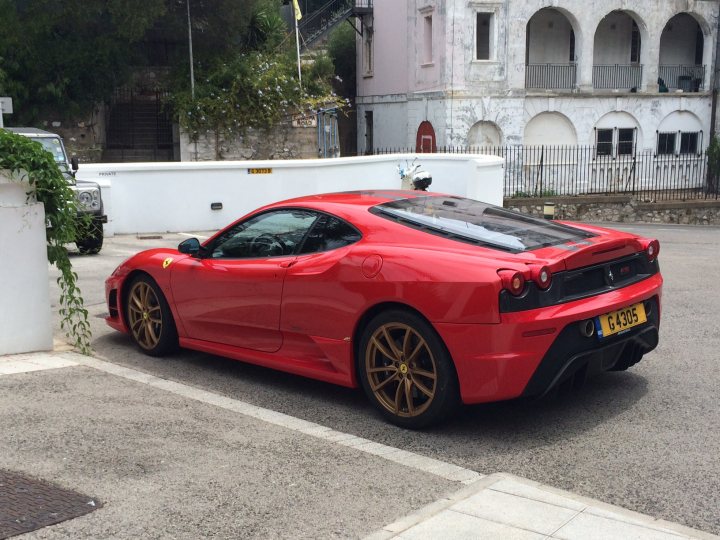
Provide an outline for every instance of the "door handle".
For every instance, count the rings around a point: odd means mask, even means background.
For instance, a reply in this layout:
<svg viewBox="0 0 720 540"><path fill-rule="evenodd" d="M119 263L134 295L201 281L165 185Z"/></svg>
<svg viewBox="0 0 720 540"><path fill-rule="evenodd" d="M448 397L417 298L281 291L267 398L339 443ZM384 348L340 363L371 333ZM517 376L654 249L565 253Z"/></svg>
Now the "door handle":
<svg viewBox="0 0 720 540"><path fill-rule="evenodd" d="M279 265L280 268L288 268L294 265L296 261L294 259L293 261L289 261L281 262Z"/></svg>

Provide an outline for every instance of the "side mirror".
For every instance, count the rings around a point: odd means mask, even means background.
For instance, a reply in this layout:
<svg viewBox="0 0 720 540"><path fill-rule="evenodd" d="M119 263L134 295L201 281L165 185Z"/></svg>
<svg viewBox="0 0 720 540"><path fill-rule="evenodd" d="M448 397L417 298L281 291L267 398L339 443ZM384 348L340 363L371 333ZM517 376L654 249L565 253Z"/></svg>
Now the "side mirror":
<svg viewBox="0 0 720 540"><path fill-rule="evenodd" d="M72 156L71 159L71 167L74 172L75 172L78 170L79 166L79 162L77 156Z"/></svg>
<svg viewBox="0 0 720 540"><path fill-rule="evenodd" d="M180 253L187 254L193 256L197 256L201 248L199 240L196 238L190 238L185 240L178 245L178 250Z"/></svg>

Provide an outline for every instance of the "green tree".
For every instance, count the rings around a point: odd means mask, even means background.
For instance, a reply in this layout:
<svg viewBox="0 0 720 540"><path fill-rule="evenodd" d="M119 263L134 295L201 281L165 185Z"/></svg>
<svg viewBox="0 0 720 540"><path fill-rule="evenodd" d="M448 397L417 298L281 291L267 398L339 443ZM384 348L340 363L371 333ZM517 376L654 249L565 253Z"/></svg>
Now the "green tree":
<svg viewBox="0 0 720 540"><path fill-rule="evenodd" d="M187 1L191 4L195 55L200 65L237 48L244 42L256 0L93 0L0 0L0 71L6 72L6 79L0 79L0 94L13 96L16 113L10 120L19 125L37 123L48 111L70 118L88 113L95 104L109 99L114 89L126 83L135 67L147 63L145 45L149 39L159 39L168 44L175 54L173 60L181 71L187 71Z"/></svg>
<svg viewBox="0 0 720 540"><path fill-rule="evenodd" d="M312 110L329 103L340 104L340 100L333 94L330 82L334 74L334 65L327 55L316 56L313 62L303 65L303 86L298 81L294 45L280 16L280 0L259 0L249 18L244 44L238 51L217 55L215 62L198 66L194 99L188 86L178 85L172 99L182 125L194 140L204 136L214 136L216 159L222 159L220 141L237 136L250 127L262 128L270 126L293 113Z"/></svg>
<svg viewBox="0 0 720 540"><path fill-rule="evenodd" d="M356 32L350 24L344 23L333 30L328 39L328 53L334 65L336 73L339 79L338 90L341 95L347 98L354 98L356 91Z"/></svg>

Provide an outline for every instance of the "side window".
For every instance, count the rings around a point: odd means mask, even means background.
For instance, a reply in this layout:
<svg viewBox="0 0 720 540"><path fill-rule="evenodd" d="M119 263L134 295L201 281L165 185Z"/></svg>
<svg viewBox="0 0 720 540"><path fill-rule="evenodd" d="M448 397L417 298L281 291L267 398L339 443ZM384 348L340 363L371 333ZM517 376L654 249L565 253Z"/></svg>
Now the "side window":
<svg viewBox="0 0 720 540"><path fill-rule="evenodd" d="M697 153L698 143L698 138L699 132L682 132L680 140L680 154L693 154Z"/></svg>
<svg viewBox="0 0 720 540"><path fill-rule="evenodd" d="M301 254L306 254L332 250L349 245L356 242L361 239L360 233L350 225L342 220L329 215L324 215L320 217L311 231L301 249Z"/></svg>
<svg viewBox="0 0 720 540"><path fill-rule="evenodd" d="M618 155L630 155L634 153L635 133L635 128L619 128L618 131L618 142L617 151Z"/></svg>
<svg viewBox="0 0 720 540"><path fill-rule="evenodd" d="M676 141L676 132L658 132L657 151L657 155L671 155L675 153Z"/></svg>
<svg viewBox="0 0 720 540"><path fill-rule="evenodd" d="M283 209L269 212L253 217L225 231L213 244L210 249L210 258L261 258L277 256L285 256L294 254L317 218L317 214L304 210Z"/></svg>
<svg viewBox="0 0 720 540"><path fill-rule="evenodd" d="M476 60L491 60L493 55L492 44L493 46L493 13L476 13Z"/></svg>
<svg viewBox="0 0 720 540"><path fill-rule="evenodd" d="M611 156L613 148L613 129L597 129L596 134L596 156Z"/></svg>

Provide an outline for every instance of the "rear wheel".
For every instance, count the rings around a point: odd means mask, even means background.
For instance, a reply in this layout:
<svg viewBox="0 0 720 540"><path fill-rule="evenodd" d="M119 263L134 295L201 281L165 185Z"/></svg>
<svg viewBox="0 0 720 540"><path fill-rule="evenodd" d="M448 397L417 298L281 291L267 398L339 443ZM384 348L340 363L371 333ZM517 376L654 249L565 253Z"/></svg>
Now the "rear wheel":
<svg viewBox="0 0 720 540"><path fill-rule="evenodd" d="M163 356L178 348L178 335L172 314L162 292L156 283L148 276L143 275L133 279L129 286L125 304L125 312L127 316L127 323L133 338L141 350L150 356Z"/></svg>
<svg viewBox="0 0 720 540"><path fill-rule="evenodd" d="M392 309L377 316L366 327L361 340L358 359L360 380L369 399L389 421L399 426L413 429L425 427L443 420L459 403L458 381L454 367L445 346L431 325L414 313Z"/></svg>

